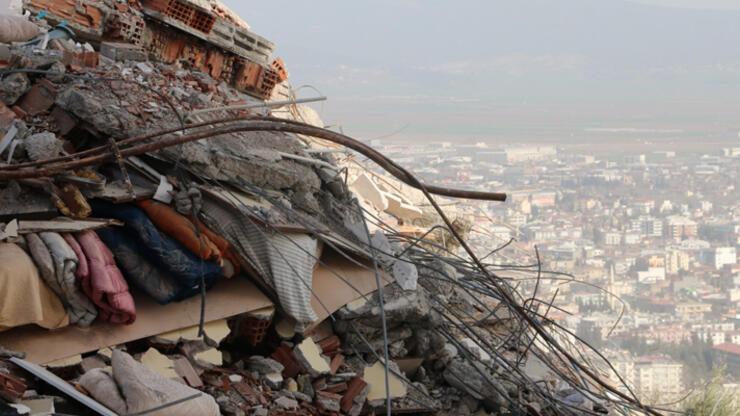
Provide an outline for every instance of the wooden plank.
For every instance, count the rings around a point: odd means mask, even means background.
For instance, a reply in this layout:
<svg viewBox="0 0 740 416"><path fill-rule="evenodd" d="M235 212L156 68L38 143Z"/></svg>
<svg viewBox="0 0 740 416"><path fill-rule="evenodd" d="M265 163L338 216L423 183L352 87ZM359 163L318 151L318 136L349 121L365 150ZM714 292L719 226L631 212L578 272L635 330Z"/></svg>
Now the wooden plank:
<svg viewBox="0 0 740 416"><path fill-rule="evenodd" d="M120 221L109 219L95 219L75 220L64 217L62 217L52 220L44 221L18 220L18 233L23 234L48 231L51 232L79 232L87 230L92 230L114 225L119 226L124 225Z"/></svg>
<svg viewBox="0 0 740 416"><path fill-rule="evenodd" d="M329 248L325 248L320 262L324 263L319 265L313 276L313 289L312 306L319 319L307 328L305 332L310 331L335 312L348 303L374 292L378 289L372 263L361 259L355 261L368 266L363 267L353 262ZM394 281L392 276L380 270L381 285L385 286Z"/></svg>
<svg viewBox="0 0 740 416"><path fill-rule="evenodd" d="M167 305L160 305L144 294L134 293L137 309L137 318L135 323L127 326L96 322L90 328L82 328L74 326L51 331L35 326L25 326L0 333L0 345L15 351L25 352L29 361L41 364L155 335L190 327L198 324L200 316L200 297L194 297L180 302ZM272 306L272 302L252 283L243 278L223 279L209 292L206 298L205 319L209 322Z"/></svg>

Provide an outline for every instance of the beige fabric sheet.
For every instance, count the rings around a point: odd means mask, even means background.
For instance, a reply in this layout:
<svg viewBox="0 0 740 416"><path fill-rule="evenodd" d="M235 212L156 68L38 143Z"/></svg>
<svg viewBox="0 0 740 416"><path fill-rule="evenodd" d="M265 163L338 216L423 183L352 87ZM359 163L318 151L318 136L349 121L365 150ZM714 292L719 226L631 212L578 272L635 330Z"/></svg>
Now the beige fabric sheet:
<svg viewBox="0 0 740 416"><path fill-rule="evenodd" d="M21 248L14 244L0 243L0 331L24 325L33 324L49 329L55 329L69 325L69 319L64 307L58 297L42 281L32 260Z"/></svg>

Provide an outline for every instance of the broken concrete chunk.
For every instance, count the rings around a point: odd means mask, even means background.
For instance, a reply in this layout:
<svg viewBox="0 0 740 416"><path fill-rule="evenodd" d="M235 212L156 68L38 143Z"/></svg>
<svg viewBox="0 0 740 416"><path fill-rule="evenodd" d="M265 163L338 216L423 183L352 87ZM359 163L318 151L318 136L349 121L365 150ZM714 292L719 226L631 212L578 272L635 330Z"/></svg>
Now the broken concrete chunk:
<svg viewBox="0 0 740 416"><path fill-rule="evenodd" d="M256 355L248 358L245 363L245 367L247 370L256 372L263 375L274 373L280 373L284 370L284 366L280 363L270 358L266 358L261 356L256 356Z"/></svg>
<svg viewBox="0 0 740 416"><path fill-rule="evenodd" d="M57 93L57 87L52 83L45 79L41 79L25 94L17 104L20 109L30 116L36 116L49 110L54 104Z"/></svg>
<svg viewBox="0 0 740 416"><path fill-rule="evenodd" d="M283 396L275 400L274 401L274 405L275 404L280 408L285 410L298 409L299 405L297 401L291 398L284 396Z"/></svg>
<svg viewBox="0 0 740 416"><path fill-rule="evenodd" d="M58 107L56 107L51 111L50 115L53 119L56 127L55 131L62 136L69 134L76 126L77 122L70 114Z"/></svg>
<svg viewBox="0 0 740 416"><path fill-rule="evenodd" d="M153 68L146 63L144 62L140 62L136 64L136 68L140 71L145 75L149 76L150 75L154 72Z"/></svg>
<svg viewBox="0 0 740 416"><path fill-rule="evenodd" d="M30 136L23 141L23 144L30 159L34 161L47 159L58 156L63 151L63 142L57 139L56 134L49 132L42 132Z"/></svg>
<svg viewBox="0 0 740 416"><path fill-rule="evenodd" d="M261 406L259 406L252 409L252 411L251 416L268 416L269 412L269 410Z"/></svg>
<svg viewBox="0 0 740 416"><path fill-rule="evenodd" d="M100 53L106 57L116 61L147 61L147 55L142 47L127 43L103 42L100 47Z"/></svg>
<svg viewBox="0 0 740 416"><path fill-rule="evenodd" d="M140 359L141 363L163 377L170 379L175 379L179 377L174 368L174 364L172 360L166 356L162 354L157 350L153 348L149 348L144 355L142 355Z"/></svg>
<svg viewBox="0 0 740 416"><path fill-rule="evenodd" d="M331 372L329 360L321 354L321 350L317 344L310 338L306 338L303 342L294 348L294 352L296 357L312 376L317 376L323 374L327 374Z"/></svg>
<svg viewBox="0 0 740 416"><path fill-rule="evenodd" d="M283 376L279 373L271 373L263 376L263 380L267 386L274 390L281 390L283 382Z"/></svg>
<svg viewBox="0 0 740 416"><path fill-rule="evenodd" d="M352 185L352 188L364 199L372 204L378 211L385 211L388 207L389 203L384 193L372 180L367 174L364 173L358 177Z"/></svg>
<svg viewBox="0 0 740 416"><path fill-rule="evenodd" d="M9 62L11 55L11 51L9 45L1 44L0 45L0 64L6 64Z"/></svg>
<svg viewBox="0 0 740 416"><path fill-rule="evenodd" d="M52 415L56 414L55 409L54 402L54 398L39 398L41 399L23 400L19 404L29 408L29 415Z"/></svg>
<svg viewBox="0 0 740 416"><path fill-rule="evenodd" d="M370 390L367 397L368 401L372 402L381 400L385 400L388 395L392 398L398 398L405 397L407 393L407 387L403 380L394 374L393 371L389 371L389 383L390 391L387 395L385 384L385 367L381 361L377 361L373 366L365 368L363 379L370 386ZM399 372L398 366L392 361L388 368Z"/></svg>
<svg viewBox="0 0 740 416"><path fill-rule="evenodd" d="M14 104L25 94L30 90L31 84L27 76L22 73L14 73L3 77L0 81L0 101L9 106Z"/></svg>
<svg viewBox="0 0 740 416"><path fill-rule="evenodd" d="M306 374L302 374L297 376L297 380L298 386L299 391L309 397L313 398L315 394L315 391L312 384L310 376Z"/></svg>
<svg viewBox="0 0 740 416"><path fill-rule="evenodd" d="M199 361L210 365L219 366L223 365L223 356L222 352L215 348L210 348L210 349L197 353L194 358Z"/></svg>
<svg viewBox="0 0 740 416"><path fill-rule="evenodd" d="M97 90L87 90L74 85L59 93L56 100L57 105L87 123L87 127L94 133L111 136L118 138L128 136L130 126L135 126L137 120L131 112L121 111L116 102L101 96Z"/></svg>
<svg viewBox="0 0 740 416"><path fill-rule="evenodd" d="M402 289L409 291L413 291L417 289L418 273L417 267L412 263L399 259L394 262L392 272L395 279Z"/></svg>
<svg viewBox="0 0 740 416"><path fill-rule="evenodd" d="M485 363L488 363L492 361L491 355L482 348L473 340L469 338L463 338L460 342L466 349L469 352L474 356L479 359Z"/></svg>
<svg viewBox="0 0 740 416"><path fill-rule="evenodd" d="M340 403L342 396L340 395L324 391L318 391L316 395L315 401L320 410L327 412L339 412L341 408Z"/></svg>
<svg viewBox="0 0 740 416"><path fill-rule="evenodd" d="M384 211L406 222L411 222L415 219L421 218L423 215L423 211L419 208L410 204L405 203L400 196L386 192L385 195L389 203L388 208Z"/></svg>
<svg viewBox="0 0 740 416"><path fill-rule="evenodd" d="M378 230L371 236L371 244L376 251L377 256L379 257L380 261L388 265L393 264L397 259L393 257L394 251L388 238L382 230Z"/></svg>
<svg viewBox="0 0 740 416"><path fill-rule="evenodd" d="M476 399L484 401L487 408L500 404L502 400L495 383L498 383L494 376L489 373L485 366L479 363L472 363L466 360L457 358L448 363L443 375L446 382L460 391L468 394Z"/></svg>

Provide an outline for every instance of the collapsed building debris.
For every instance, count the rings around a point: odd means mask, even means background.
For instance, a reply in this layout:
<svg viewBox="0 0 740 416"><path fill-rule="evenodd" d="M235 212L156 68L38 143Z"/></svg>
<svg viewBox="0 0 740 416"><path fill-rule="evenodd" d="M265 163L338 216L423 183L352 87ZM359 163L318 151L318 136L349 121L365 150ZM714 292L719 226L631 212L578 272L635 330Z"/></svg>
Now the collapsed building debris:
<svg viewBox="0 0 740 416"><path fill-rule="evenodd" d="M479 259L465 241L466 224L449 217L433 196L501 201L505 194L454 189L421 183L413 174L360 141L306 122L310 110L291 105L287 115L269 105L278 85L288 88L285 62L271 57L274 46L216 0L25 0L24 7L33 17L9 16L20 28L0 40L0 190L0 414L315 415L389 413L440 414L626 414L632 410L656 414L608 378L614 372L598 354L548 317L552 302L520 291L497 263ZM328 146L343 146L375 161L387 174L363 170L349 181L336 159L319 150ZM539 265L521 265L517 272L537 282L547 274ZM423 209L400 187L411 187L432 207ZM425 225L420 234L401 231L405 222ZM527 369L534 361L547 369L535 374Z"/></svg>

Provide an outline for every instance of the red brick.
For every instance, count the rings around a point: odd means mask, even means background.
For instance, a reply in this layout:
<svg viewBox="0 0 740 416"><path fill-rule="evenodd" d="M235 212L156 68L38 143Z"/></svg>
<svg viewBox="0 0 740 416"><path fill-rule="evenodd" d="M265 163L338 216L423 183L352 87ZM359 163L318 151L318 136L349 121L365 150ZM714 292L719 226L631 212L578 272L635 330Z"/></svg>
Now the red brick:
<svg viewBox="0 0 740 416"><path fill-rule="evenodd" d="M346 392L348 388L348 384L346 383L337 383L335 384L327 385L327 387L322 391L327 392L334 393L336 394Z"/></svg>
<svg viewBox="0 0 740 416"><path fill-rule="evenodd" d="M0 396L2 396L12 400L16 400L22 397L25 392L27 388L26 384L20 380L10 375L0 372Z"/></svg>
<svg viewBox="0 0 740 416"><path fill-rule="evenodd" d="M342 396L340 395L324 391L317 391L316 394L315 402L318 408L324 412L336 412L341 409L341 404Z"/></svg>
<svg viewBox="0 0 740 416"><path fill-rule="evenodd" d="M5 130L9 128L11 124L17 117L17 116L11 109L7 107L4 103L0 102L0 129Z"/></svg>
<svg viewBox="0 0 740 416"><path fill-rule="evenodd" d="M235 80L235 84L238 89L245 89L254 90L258 89L264 70L260 65L243 60L242 64L237 72Z"/></svg>
<svg viewBox="0 0 740 416"><path fill-rule="evenodd" d="M331 373L332 375L336 374L339 368L343 365L345 360L343 355L341 354L336 354L332 359L330 363L330 367Z"/></svg>
<svg viewBox="0 0 740 416"><path fill-rule="evenodd" d="M24 111L25 114L33 116L43 113L50 109L54 104L57 93L56 87L49 81L45 79L41 79L23 96L17 106Z"/></svg>
<svg viewBox="0 0 740 416"><path fill-rule="evenodd" d="M22 109L17 105L16 105L11 108L11 109L16 115L19 118L23 119L29 115Z"/></svg>
<svg viewBox="0 0 740 416"><path fill-rule="evenodd" d="M338 336L334 335L323 340L318 343L319 346L322 350L323 354L330 356L336 355L341 345L341 342Z"/></svg>
<svg viewBox="0 0 740 416"><path fill-rule="evenodd" d="M286 68L284 61L280 58L276 58L272 63L272 67L274 71L278 74L278 78L280 82L282 82L288 79L289 75Z"/></svg>
<svg viewBox="0 0 740 416"><path fill-rule="evenodd" d="M79 70L85 68L96 68L99 63L99 56L98 52L80 52L66 51L65 49L63 57L63 63L68 67L74 70Z"/></svg>
<svg viewBox="0 0 740 416"><path fill-rule="evenodd" d="M295 378L299 374L305 371L296 358L291 348L284 345L282 345L276 349L270 357L280 363L285 367L282 373L283 378Z"/></svg>
<svg viewBox="0 0 740 416"><path fill-rule="evenodd" d="M368 384L360 377L355 377L349 381L348 386L348 390L344 395L341 400L341 409L344 413L348 413L353 407L355 398L357 397Z"/></svg>
<svg viewBox="0 0 740 416"><path fill-rule="evenodd" d="M75 128L78 122L68 113L59 107L55 107L52 111L50 115L54 119L56 127L55 132L61 136L65 136Z"/></svg>

